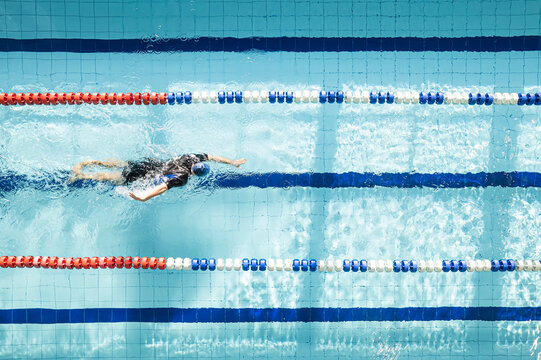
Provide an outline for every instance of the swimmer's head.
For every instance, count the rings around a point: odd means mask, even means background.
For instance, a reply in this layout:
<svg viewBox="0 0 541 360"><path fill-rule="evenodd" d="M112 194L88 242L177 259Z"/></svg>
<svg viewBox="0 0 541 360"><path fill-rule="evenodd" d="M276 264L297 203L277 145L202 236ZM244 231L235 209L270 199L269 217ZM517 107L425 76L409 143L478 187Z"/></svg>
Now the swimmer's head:
<svg viewBox="0 0 541 360"><path fill-rule="evenodd" d="M204 176L209 173L210 168L208 164L201 162L197 162L199 163L194 164L191 169L194 174L198 176Z"/></svg>

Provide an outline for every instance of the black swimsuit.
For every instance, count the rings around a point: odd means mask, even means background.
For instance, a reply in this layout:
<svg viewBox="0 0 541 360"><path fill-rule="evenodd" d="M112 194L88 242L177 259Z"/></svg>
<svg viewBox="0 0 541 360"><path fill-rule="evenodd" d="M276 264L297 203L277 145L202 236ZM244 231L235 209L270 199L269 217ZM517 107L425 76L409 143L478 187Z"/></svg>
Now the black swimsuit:
<svg viewBox="0 0 541 360"><path fill-rule="evenodd" d="M147 158L137 161L128 161L128 166L124 169L122 175L126 184L144 178L163 177L168 188L182 186L186 184L191 173L191 167L196 163L208 160L208 154L188 154L180 157L176 157L166 161L153 158Z"/></svg>

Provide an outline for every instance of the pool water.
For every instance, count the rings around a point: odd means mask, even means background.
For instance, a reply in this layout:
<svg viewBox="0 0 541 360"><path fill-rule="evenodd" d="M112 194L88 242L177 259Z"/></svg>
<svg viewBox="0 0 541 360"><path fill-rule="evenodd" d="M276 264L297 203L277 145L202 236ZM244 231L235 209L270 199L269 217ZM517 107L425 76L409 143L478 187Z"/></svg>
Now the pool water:
<svg viewBox="0 0 541 360"><path fill-rule="evenodd" d="M46 187L51 178L61 179L78 162L89 159L137 159L200 152L248 160L242 169L211 163L210 180L225 174L321 172L452 173L515 171L541 172L541 112L536 106L449 106L344 104L199 104L178 106L5 106L0 109L0 176L23 175L46 186L0 187L0 251L2 255L95 256L150 256L202 258L371 259L541 259L541 197L540 188L315 188L311 187L231 188L201 186L200 178L143 204L125 197L126 189L102 185L87 187ZM541 3L530 0L428 3L421 1L140 1L136 0L67 2L13 0L0 5L0 92L74 91L93 92L260 90L321 90L508 92L540 92L540 50L480 51L471 42L449 52L436 38L500 37L495 42L511 44L519 37L541 35ZM344 358L535 359L540 357L540 321L410 320L432 308L540 307L539 272L398 273L206 272L133 270L80 270L0 269L0 309L6 310L0 321L0 358L292 358L299 359ZM243 321L243 311L268 308L301 310L307 308L344 309L339 321L283 321L274 321ZM329 38L380 38L402 39L435 38L425 51L398 49L334 51ZM17 323L15 309L79 309L66 318L43 312L38 323ZM401 307L413 315L392 315L390 321L348 318L350 308L368 308L386 315ZM137 51L109 50L95 46L96 39L132 39L145 39ZM114 321L109 308L141 309L140 320ZM44 41L31 42L36 51L21 51L23 40L68 38L69 52ZM238 38L265 38L268 45L241 52ZM206 37L223 39L223 52L200 45ZM189 310L177 321L163 321L176 308ZM316 52L304 47L306 37L323 47ZM242 309L230 319L224 309ZM166 52L159 49L165 38L170 43ZM11 38L18 47L6 46Z"/></svg>

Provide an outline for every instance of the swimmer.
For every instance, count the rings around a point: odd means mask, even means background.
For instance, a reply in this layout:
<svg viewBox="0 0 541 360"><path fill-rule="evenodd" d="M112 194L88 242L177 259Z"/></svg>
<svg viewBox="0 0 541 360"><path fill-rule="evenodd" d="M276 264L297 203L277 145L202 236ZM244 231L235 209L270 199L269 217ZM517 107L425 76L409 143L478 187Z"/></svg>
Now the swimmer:
<svg viewBox="0 0 541 360"><path fill-rule="evenodd" d="M69 181L82 180L91 180L112 182L116 184L128 184L140 179L154 179L158 178L161 184L151 189L143 195L137 195L129 191L129 196L133 199L143 202L162 194L169 189L186 185L188 179L191 175L204 176L209 172L210 168L206 161L214 161L232 165L238 168L247 161L243 159L232 160L224 157L204 154L187 154L165 161L152 158L148 158L138 161L125 161L112 159L104 161L90 160L84 161L74 166L73 170L73 174ZM109 172L102 172L86 174L82 170L88 166L101 166L107 168L117 169Z"/></svg>

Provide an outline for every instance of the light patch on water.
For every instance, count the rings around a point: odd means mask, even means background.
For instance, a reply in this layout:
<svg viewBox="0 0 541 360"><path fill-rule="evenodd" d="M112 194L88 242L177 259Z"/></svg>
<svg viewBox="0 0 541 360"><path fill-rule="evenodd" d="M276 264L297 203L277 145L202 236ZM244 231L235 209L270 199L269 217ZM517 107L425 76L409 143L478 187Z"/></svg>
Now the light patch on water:
<svg viewBox="0 0 541 360"><path fill-rule="evenodd" d="M512 199L508 205L507 214L509 217L509 222L507 231L508 239L505 244L505 251L514 258L524 258L528 259L533 258L538 259L541 255L541 245L539 241L541 237L541 202L537 197L538 190L536 189L525 194L524 191L518 191L512 195Z"/></svg>
<svg viewBox="0 0 541 360"><path fill-rule="evenodd" d="M365 172L460 172L472 172L487 171L489 155L490 129L490 111L486 108L465 110L465 106L445 106L428 108L422 105L358 105L352 104L341 108L336 134L337 150L334 169L338 172L352 171Z"/></svg>
<svg viewBox="0 0 541 360"><path fill-rule="evenodd" d="M146 141L145 131L136 125L119 122L113 122L104 128L98 127L93 124L83 123L72 124L68 123L42 123L38 122L23 122L3 130L9 134L4 153L5 159L5 165L8 169L17 171L21 173L33 173L40 170L48 172L71 169L74 165L80 161L92 159L97 160L105 160L111 158L130 159L129 154L140 148Z"/></svg>
<svg viewBox="0 0 541 360"><path fill-rule="evenodd" d="M401 258L407 256L412 259L469 257L476 256L478 241L484 230L482 202L479 198L480 191L475 189L448 189L444 190L422 189L385 189L372 188L368 189L333 189L335 196L339 194L340 200L330 200L327 206L328 212L325 236L328 251L336 256L350 257L354 254L360 254L369 259Z"/></svg>
<svg viewBox="0 0 541 360"><path fill-rule="evenodd" d="M539 335L533 342L531 347L530 350L530 356L538 360L541 359L541 352L539 349L538 351L539 339Z"/></svg>
<svg viewBox="0 0 541 360"><path fill-rule="evenodd" d="M517 135L517 147L516 162L517 170L522 171L532 171L537 172L541 171L541 151L539 147L541 143L541 123L539 114L539 110L526 108L524 116L522 119L510 119L510 121L520 121L519 131Z"/></svg>

